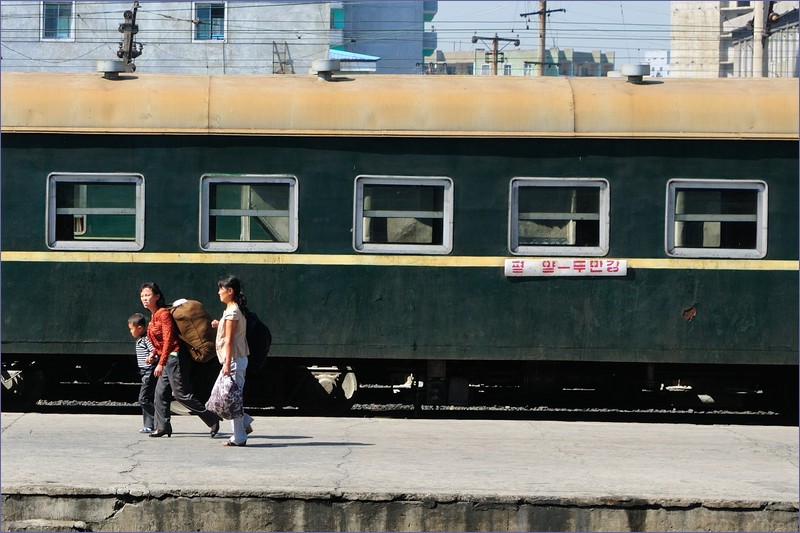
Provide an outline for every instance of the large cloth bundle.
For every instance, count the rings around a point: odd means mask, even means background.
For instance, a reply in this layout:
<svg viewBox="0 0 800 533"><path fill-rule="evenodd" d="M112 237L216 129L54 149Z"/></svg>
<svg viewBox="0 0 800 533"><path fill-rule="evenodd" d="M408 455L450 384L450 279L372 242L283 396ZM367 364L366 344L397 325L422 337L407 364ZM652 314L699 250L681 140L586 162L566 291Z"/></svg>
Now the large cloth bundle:
<svg viewBox="0 0 800 533"><path fill-rule="evenodd" d="M195 361L205 363L216 357L216 349L215 345L216 333L211 325L212 317L200 301L181 299L174 302L169 309L176 323L180 333L179 337L187 347L191 356Z"/></svg>

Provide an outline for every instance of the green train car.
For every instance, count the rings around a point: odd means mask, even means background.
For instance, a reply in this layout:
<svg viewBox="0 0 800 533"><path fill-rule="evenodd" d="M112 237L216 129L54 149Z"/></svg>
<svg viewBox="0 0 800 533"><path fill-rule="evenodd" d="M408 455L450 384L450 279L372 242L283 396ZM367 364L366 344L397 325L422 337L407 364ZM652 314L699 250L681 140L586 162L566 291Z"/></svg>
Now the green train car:
<svg viewBox="0 0 800 533"><path fill-rule="evenodd" d="M2 73L2 361L4 402L29 402L47 393L48 379L63 379L76 369L102 375L114 363L136 369L125 319L141 309L137 291L143 281L157 281L169 299L194 298L218 315L216 280L226 272L241 276L250 305L270 326L274 339L266 378L249 386L253 393L270 391L276 405L317 401L316 393L337 406L354 401L360 384L424 383L424 403L467 402L472 385L507 385L535 395L570 387L607 387L622 391L691 387L697 392L760 391L796 394L798 365L798 79L668 79L632 84L623 79L388 76L240 76L124 75L114 81L97 74Z"/></svg>

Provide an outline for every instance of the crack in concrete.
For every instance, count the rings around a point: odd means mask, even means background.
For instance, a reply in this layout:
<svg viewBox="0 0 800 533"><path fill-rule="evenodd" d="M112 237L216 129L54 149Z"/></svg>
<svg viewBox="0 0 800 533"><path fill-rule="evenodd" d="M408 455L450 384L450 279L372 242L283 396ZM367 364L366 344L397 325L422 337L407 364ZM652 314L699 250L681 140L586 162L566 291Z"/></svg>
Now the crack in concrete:
<svg viewBox="0 0 800 533"><path fill-rule="evenodd" d="M124 474L131 474L141 466L141 462L136 458L143 453L139 445L140 444L138 441L134 441L125 446L125 450L134 452L127 455L127 457L131 463L130 468L126 470L121 470L117 473Z"/></svg>
<svg viewBox="0 0 800 533"><path fill-rule="evenodd" d="M3 425L0 429L0 434L4 433L8 429L9 429L13 426L24 417L27 415L23 414L15 417L8 417L4 416L3 419L6 420L10 420L7 425Z"/></svg>
<svg viewBox="0 0 800 533"><path fill-rule="evenodd" d="M347 445L346 450L341 459L335 466L335 470L341 474L334 482L333 492L338 495L341 495L342 491L342 487L350 477L349 469L344 467L351 462L350 457L354 451L354 446L352 445ZM353 429L368 422L362 421L355 421L354 423L346 425L344 433L344 441L350 443Z"/></svg>
<svg viewBox="0 0 800 533"><path fill-rule="evenodd" d="M724 430L735 435L739 438L755 444L766 453L778 456L785 456L785 459L792 467L798 467L798 448L792 444L777 442L762 438L757 438L750 436L739 430L733 427L729 427Z"/></svg>
<svg viewBox="0 0 800 533"><path fill-rule="evenodd" d="M113 521L120 512L120 511L126 507L127 503L122 498L116 497L111 513L104 517L103 521L100 525L104 527L109 522Z"/></svg>

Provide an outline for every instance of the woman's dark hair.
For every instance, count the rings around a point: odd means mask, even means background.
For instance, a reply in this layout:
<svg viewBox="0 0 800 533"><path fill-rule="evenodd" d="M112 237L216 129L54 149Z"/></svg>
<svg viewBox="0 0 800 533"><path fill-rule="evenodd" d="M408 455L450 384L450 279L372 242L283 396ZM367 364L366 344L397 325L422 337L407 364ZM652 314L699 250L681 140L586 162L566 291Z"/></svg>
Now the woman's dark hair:
<svg viewBox="0 0 800 533"><path fill-rule="evenodd" d="M233 291L233 297L235 302L243 313L247 310L247 300L241 288L241 281L235 276L230 274L220 278L218 281L218 287L232 289Z"/></svg>
<svg viewBox="0 0 800 533"><path fill-rule="evenodd" d="M141 285L140 292L146 288L151 289L154 295L159 296L157 303L157 307L165 307L166 305L164 295L160 288L156 283L152 282L146 282Z"/></svg>

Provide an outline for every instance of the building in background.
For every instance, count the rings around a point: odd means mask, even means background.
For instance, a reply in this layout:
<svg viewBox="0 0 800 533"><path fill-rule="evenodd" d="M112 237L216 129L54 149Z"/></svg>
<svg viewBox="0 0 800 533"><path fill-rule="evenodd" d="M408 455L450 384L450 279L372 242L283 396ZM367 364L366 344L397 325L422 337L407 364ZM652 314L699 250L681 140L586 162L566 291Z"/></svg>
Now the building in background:
<svg viewBox="0 0 800 533"><path fill-rule="evenodd" d="M142 54L136 60L139 70L149 72L231 74L307 72L313 60L327 57L330 10L328 3L265 2L257 3L176 1L172 2L140 2L135 21L139 30L134 39L143 45ZM132 9L132 2L109 1L95 2L46 0L41 2L4 1L2 5L2 63L5 70L84 72L94 70L97 61L115 59L122 36L117 27L124 21L123 12Z"/></svg>
<svg viewBox="0 0 800 533"><path fill-rule="evenodd" d="M775 4L789 4L782 7L786 9L795 6L787 11L775 11L782 6L773 5L773 10L766 13L766 42L762 54L761 77L798 77L798 2L778 2ZM759 76L756 55L754 32L749 22L754 17L745 15L745 24L730 31L726 36L728 47L728 64L725 69L737 77L750 77Z"/></svg>
<svg viewBox="0 0 800 533"><path fill-rule="evenodd" d="M437 36L431 23L439 10L437 0L341 0L333 2L308 0L232 1L181 1L163 2L142 0L136 12L137 42L144 46L136 62L141 72L232 74L308 74L314 60L345 56L348 71L390 74L491 74L496 66L488 47L467 52L442 52L437 49ZM798 76L798 1L701 1L671 1L671 46L668 52L647 56L652 76L701 77ZM98 61L115 60L122 35L118 30L125 11L133 9L134 1L4 0L0 6L0 36L2 69L10 71L94 71ZM546 50L543 76L604 76L614 68L614 52L577 52L570 48ZM496 59L498 75L537 75L538 59L533 51L506 49Z"/></svg>
<svg viewBox="0 0 800 533"><path fill-rule="evenodd" d="M614 69L614 52L605 52L598 50L587 52L576 51L570 48L562 49L552 48L545 51L544 76L604 77ZM435 74L493 75L495 57L492 52L484 48L477 48L472 51L446 52L438 50L426 59L425 74ZM497 75L516 76L537 76L538 50L525 50L507 49L498 53L497 64Z"/></svg>
<svg viewBox="0 0 800 533"><path fill-rule="evenodd" d="M143 45L141 54L135 61L140 71L153 72L221 74L299 74L308 73L314 60L332 58L335 52L347 52L348 64L354 70L384 73L418 73L426 48L435 49L435 33L424 31L425 22L433 20L437 10L437 1L364 1L316 2L289 0L255 2L213 1L140 2L136 10L137 42ZM2 68L11 71L52 71L83 72L95 70L97 61L115 60L122 36L119 30L125 10L133 10L133 1L99 1L45 0L38 2L14 0L3 0L0 10Z"/></svg>
<svg viewBox="0 0 800 533"><path fill-rule="evenodd" d="M671 14L670 77L798 77L798 1L776 1L772 2L725 0L716 2L702 1L671 1Z"/></svg>
<svg viewBox="0 0 800 533"><path fill-rule="evenodd" d="M669 77L670 67L670 50L658 50L656 51L645 51L645 58L644 62L650 66L650 77Z"/></svg>
<svg viewBox="0 0 800 533"><path fill-rule="evenodd" d="M380 59L380 57L354 53L336 49L329 50L329 59L340 60L340 67L339 71L343 73L375 73L377 70L377 64Z"/></svg>
<svg viewBox="0 0 800 533"><path fill-rule="evenodd" d="M432 21L438 10L438 1L411 1L407 0L391 1L376 1L346 0L332 4L331 48L352 53L381 57L376 64L376 72L380 74L418 74L424 57L432 53L437 46L437 37L435 32L425 30L425 23Z"/></svg>

